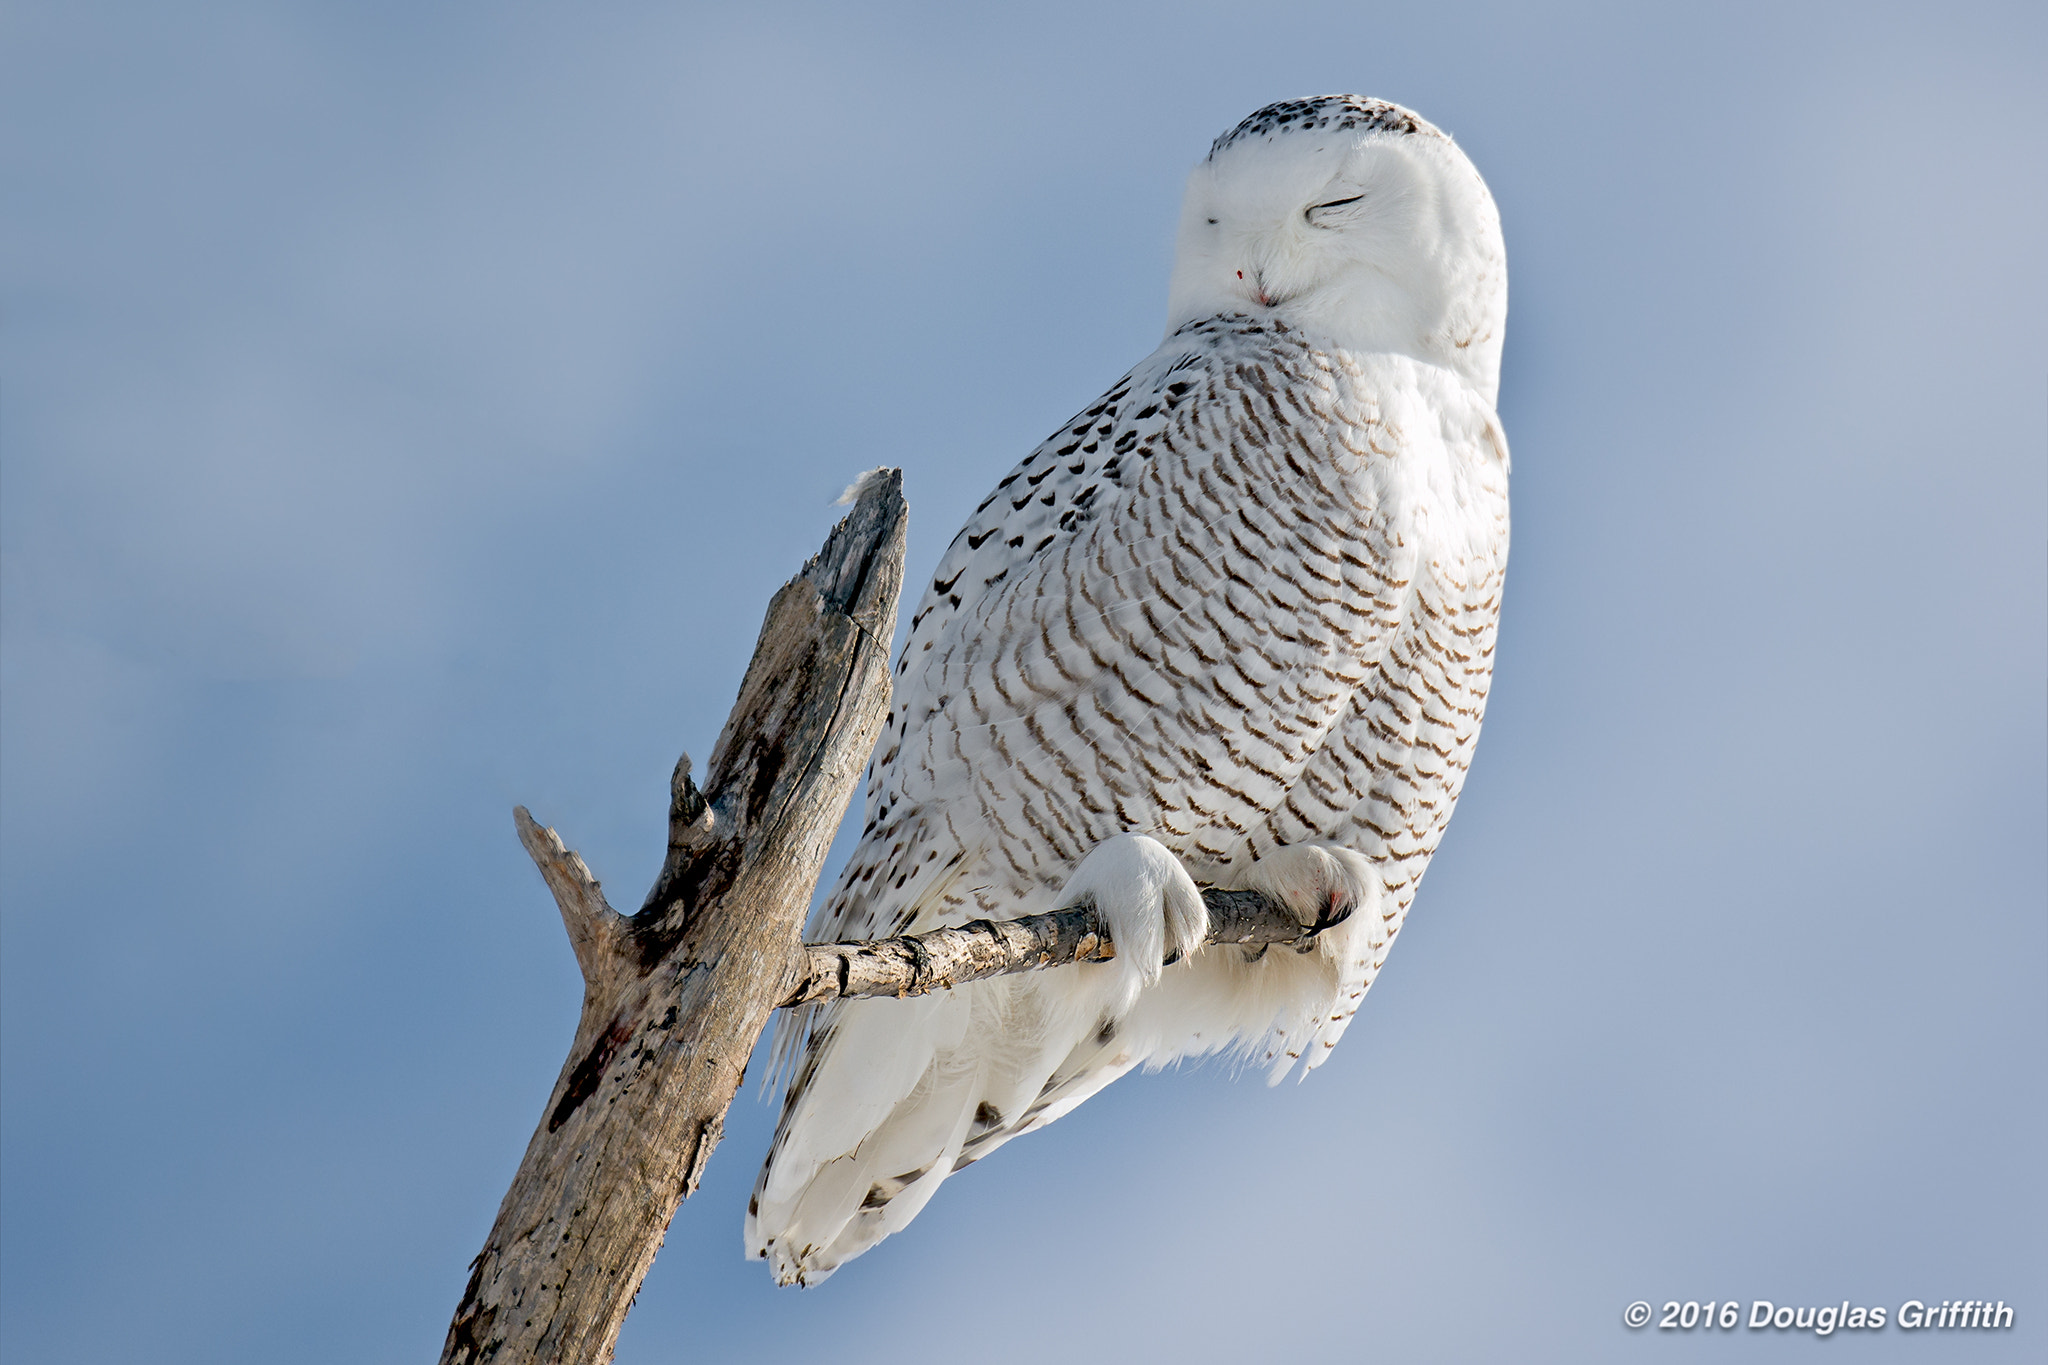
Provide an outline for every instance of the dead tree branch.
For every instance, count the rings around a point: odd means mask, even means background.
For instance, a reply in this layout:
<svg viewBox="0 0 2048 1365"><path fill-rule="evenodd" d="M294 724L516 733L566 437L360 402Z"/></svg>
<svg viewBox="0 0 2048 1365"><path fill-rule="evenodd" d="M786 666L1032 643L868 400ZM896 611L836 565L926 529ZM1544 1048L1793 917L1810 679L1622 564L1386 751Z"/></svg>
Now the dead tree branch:
<svg viewBox="0 0 2048 1365"><path fill-rule="evenodd" d="M857 503L820 552L772 601L737 701L713 753L702 792L692 783L687 756L674 773L667 859L645 906L629 919L612 910L583 861L519 810L519 832L557 900L584 978L586 998L572 1048L456 1310L441 1356L444 1365L534 1361L589 1365L609 1360L623 1320L678 1205L696 1187L760 1031L799 971L801 924L830 842L888 709L887 654L901 581L905 520L899 474L891 471L863 481Z"/></svg>
<svg viewBox="0 0 2048 1365"><path fill-rule="evenodd" d="M980 921L917 935L862 942L808 945L801 976L794 990L779 1003L784 1007L839 998L916 996L979 979L1071 963L1108 961L1116 956L1114 946L1092 908L1078 907L1001 922ZM1211 889L1202 892L1211 923L1204 945L1288 945L1304 950L1325 925L1303 926L1291 913L1255 892Z"/></svg>
<svg viewBox="0 0 2048 1365"><path fill-rule="evenodd" d="M1113 958L1116 948L1089 907L870 942L802 946L799 932L828 847L889 707L888 650L901 580L906 515L897 472L864 479L854 508L813 561L772 600L748 671L699 791L686 754L674 769L666 861L642 910L628 918L613 910L584 861L522 807L514 812L519 836L555 897L585 982L583 1008L571 1050L455 1312L441 1358L444 1365L522 1362L603 1365L679 1203L696 1189L757 1038L775 1008L838 998L917 995L994 975ZM1311 946L1316 931L1254 893L1207 890L1211 944Z"/></svg>

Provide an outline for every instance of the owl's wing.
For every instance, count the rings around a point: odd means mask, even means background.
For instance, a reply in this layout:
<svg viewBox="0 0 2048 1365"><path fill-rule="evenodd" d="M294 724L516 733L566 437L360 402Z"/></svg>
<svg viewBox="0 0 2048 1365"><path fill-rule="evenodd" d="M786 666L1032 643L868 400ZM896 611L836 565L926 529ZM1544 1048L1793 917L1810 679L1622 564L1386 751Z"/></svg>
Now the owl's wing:
<svg viewBox="0 0 2048 1365"><path fill-rule="evenodd" d="M941 920L918 914L920 899L879 870L900 860L882 832L907 800L928 797L959 773L951 764L943 774L928 767L918 738L931 719L952 703L944 669L933 664L973 653L991 599L1100 515L1121 490L1134 485L1160 434L1199 382L1210 348L1192 336L1185 345L1163 347L1023 459L978 506L948 548L914 612L896 670L894 702L868 771L863 843L811 929L812 940L868 938L932 927Z"/></svg>
<svg viewBox="0 0 2048 1365"><path fill-rule="evenodd" d="M1416 557L1398 533L1384 468L1402 440L1402 424L1383 420L1368 382L1275 324L1232 318L1185 329L1009 474L959 534L918 606L898 669L899 690L871 772L864 836L813 934L865 937L1045 911L1082 857L1107 838L1132 830L1159 838L1205 880L1220 880L1276 843L1268 818L1285 807L1312 826L1355 805L1369 772L1319 789L1300 780L1404 621ZM846 1001L823 1012L797 1071L748 1222L749 1254L771 1256L779 1279L812 1281L909 1220L950 1172L1069 1109L1115 1076L1154 1056L1208 1050L1267 1027L1304 995L1335 990L1334 968L1316 957L1262 966L1200 953L1155 990L1169 1010L1142 1002L1122 1024L1104 1017L1111 967L1082 967L996 979L913 1001Z"/></svg>
<svg viewBox="0 0 2048 1365"><path fill-rule="evenodd" d="M813 935L866 938L1015 908L1015 897L1038 885L1060 883L1094 844L1129 829L1157 835L1189 862L1220 866L1244 855L1260 820L1280 806L1399 624L1414 555L1390 524L1396 514L1371 467L1404 438L1380 417L1370 386L1280 324L1237 318L1189 326L1010 471L959 532L918 604L898 666L896 697L870 769L863 841ZM947 879L926 865L976 841L997 847L1004 889L977 906L937 904L928 892ZM956 828L951 845L928 828L941 817Z"/></svg>
<svg viewBox="0 0 2048 1365"><path fill-rule="evenodd" d="M909 786L929 794L941 775L919 770L915 732L950 699L930 666L935 648L972 630L982 605L1011 575L1046 555L1064 535L1095 517L1097 499L1131 481L1175 410L1197 384L1182 372L1200 368L1209 357L1200 338L1176 348L1169 342L1031 452L998 483L958 532L918 604L897 663L892 708L868 766L862 840L806 930L807 942L828 942L877 938L966 921L956 902L932 892L959 882L965 860L956 840L939 867L936 823L903 808ZM800 1055L839 1007L814 1005L783 1012L776 1021L769 1085L789 1076Z"/></svg>

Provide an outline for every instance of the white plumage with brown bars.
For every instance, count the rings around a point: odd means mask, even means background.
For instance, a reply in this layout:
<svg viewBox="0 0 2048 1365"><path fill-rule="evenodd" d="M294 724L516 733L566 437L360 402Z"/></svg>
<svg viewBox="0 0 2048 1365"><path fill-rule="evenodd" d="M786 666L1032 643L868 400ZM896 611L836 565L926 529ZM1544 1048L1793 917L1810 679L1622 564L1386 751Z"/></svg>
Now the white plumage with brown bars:
<svg viewBox="0 0 2048 1365"><path fill-rule="evenodd" d="M746 1248L785 1283L814 1283L911 1220L947 1177L1017 1136L1053 1121L1132 1068L1233 1049L1283 1077L1328 1055L1384 962L1459 795L1485 708L1508 541L1508 451L1495 411L1507 289L1499 218L1482 179L1452 139L1400 107L1347 95L1269 105L1221 137L1189 176L1162 345L1003 478L952 543L911 621L891 714L870 771L864 836L809 937L868 938L1093 903L1119 946L1117 960L992 979L919 999L842 1001L788 1018L778 1045L795 1070L746 1222ZM1198 885L1257 888L1308 922L1344 914L1308 954L1197 947L1206 928Z"/></svg>

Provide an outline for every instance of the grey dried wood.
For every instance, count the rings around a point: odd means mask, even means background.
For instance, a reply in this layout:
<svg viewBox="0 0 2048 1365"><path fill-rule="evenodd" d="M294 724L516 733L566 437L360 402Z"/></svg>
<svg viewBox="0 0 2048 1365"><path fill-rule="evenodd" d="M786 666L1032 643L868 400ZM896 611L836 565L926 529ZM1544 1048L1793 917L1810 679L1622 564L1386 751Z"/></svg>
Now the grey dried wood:
<svg viewBox="0 0 2048 1365"><path fill-rule="evenodd" d="M758 1035L800 970L802 921L831 839L887 712L887 655L901 582L905 511L896 470L863 479L855 505L814 560L772 600L738 699L712 755L702 792L692 783L687 755L677 766L672 791L668 856L642 911L628 918L611 909L584 862L520 808L518 830L557 901L585 981L584 1005L570 1053L456 1310L442 1353L443 1364L529 1361L589 1365L610 1360L620 1327L677 1207L697 1186Z"/></svg>
<svg viewBox="0 0 2048 1365"><path fill-rule="evenodd" d="M1077 907L1003 922L978 921L912 936L808 946L798 983L780 1003L785 1007L840 998L917 996L978 979L1074 963L1108 961L1115 957L1114 945L1092 908ZM1211 889L1202 892L1210 916L1205 945L1288 946L1304 951L1313 945L1316 934L1337 920L1304 927L1291 913L1255 892Z"/></svg>

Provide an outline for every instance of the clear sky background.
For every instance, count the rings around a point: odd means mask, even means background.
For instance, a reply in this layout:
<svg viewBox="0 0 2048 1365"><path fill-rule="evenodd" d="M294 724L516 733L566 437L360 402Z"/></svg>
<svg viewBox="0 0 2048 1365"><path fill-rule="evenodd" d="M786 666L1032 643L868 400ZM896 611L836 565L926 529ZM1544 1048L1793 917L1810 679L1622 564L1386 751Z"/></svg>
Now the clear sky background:
<svg viewBox="0 0 2048 1365"><path fill-rule="evenodd" d="M848 480L882 462L905 468L914 584L1000 474L1158 341L1180 180L1217 132L1271 99L1347 90L1401 100L1459 137L1502 205L1513 288L1501 412L1514 449L1515 542L1492 708L1463 805L1388 968L1328 1067L1277 1092L1213 1066L1132 1079L949 1184L916 1224L815 1291L779 1291L739 1253L742 1209L771 1121L750 1087L638 1300L619 1360L1722 1360L1813 1349L1790 1335L1627 1332L1632 1299L1881 1304L1987 1296L2017 1304L2019 1328L1995 1339L1836 1339L1837 1360L2039 1360L2048 1316L2048 339L2048 26L2038 5L1165 5L897 6L54 4L0 9L0 895L5 911L0 1007L0 1351L22 1363L430 1360L571 1037L580 983L554 908L510 829L515 801L558 827L629 907L658 868L670 764L711 748L770 594L823 539Z"/></svg>

